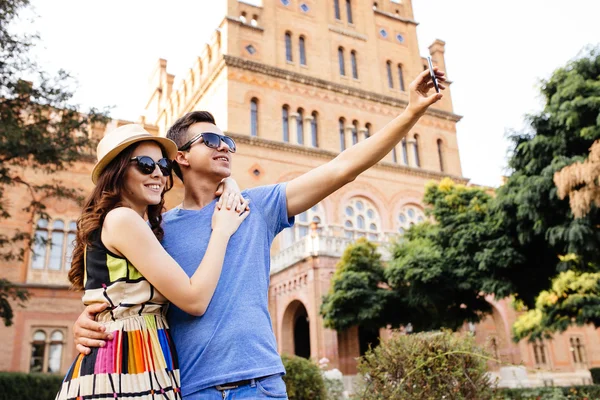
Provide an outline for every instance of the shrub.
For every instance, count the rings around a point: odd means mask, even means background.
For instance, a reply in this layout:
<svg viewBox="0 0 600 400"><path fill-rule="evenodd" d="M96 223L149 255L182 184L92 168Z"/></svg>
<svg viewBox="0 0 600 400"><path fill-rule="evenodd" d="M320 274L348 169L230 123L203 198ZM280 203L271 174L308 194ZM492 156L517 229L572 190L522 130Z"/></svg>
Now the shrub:
<svg viewBox="0 0 600 400"><path fill-rule="evenodd" d="M354 398L367 400L384 399L412 400L467 399L489 400L493 398L494 391L489 377L486 373L486 362L489 358L484 351L476 346L473 337L469 335L464 336L448 332L437 332L408 335L394 334L388 341L369 351L359 360L358 371L364 377L361 387L357 388Z"/></svg>
<svg viewBox="0 0 600 400"><path fill-rule="evenodd" d="M286 370L286 374L283 378L286 384L288 396L290 400L326 400L326 395L324 382L321 371L317 365L309 360L300 357L283 355L282 360Z"/></svg>
<svg viewBox="0 0 600 400"><path fill-rule="evenodd" d="M600 384L600 368L590 368L590 370L589 370L591 374L592 380L594 384Z"/></svg>
<svg viewBox="0 0 600 400"><path fill-rule="evenodd" d="M338 400L343 399L344 386L343 383L343 376L341 372L337 369L323 371L323 378L327 396L327 400Z"/></svg>
<svg viewBox="0 0 600 400"><path fill-rule="evenodd" d="M600 399L600 385L592 385L589 386L555 387L523 388L515 389L498 389L494 400L585 400Z"/></svg>
<svg viewBox="0 0 600 400"><path fill-rule="evenodd" d="M0 372L0 400L28 400L32 399L41 400L54 400L62 382L63 377L56 375L19 373L9 372Z"/></svg>

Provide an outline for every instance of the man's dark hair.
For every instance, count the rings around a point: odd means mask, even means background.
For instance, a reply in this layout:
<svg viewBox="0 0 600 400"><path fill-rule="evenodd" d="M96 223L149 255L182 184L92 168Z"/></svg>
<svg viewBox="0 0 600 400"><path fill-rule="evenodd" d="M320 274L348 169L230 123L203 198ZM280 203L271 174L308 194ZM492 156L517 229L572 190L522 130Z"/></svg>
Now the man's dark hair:
<svg viewBox="0 0 600 400"><path fill-rule="evenodd" d="M177 120L168 130L166 137L174 141L178 148L184 145L189 139L187 133L189 127L195 123L204 122L216 124L214 117L209 111L194 111L186 114ZM183 176L178 164L174 161L173 165L173 169L176 175L183 181Z"/></svg>

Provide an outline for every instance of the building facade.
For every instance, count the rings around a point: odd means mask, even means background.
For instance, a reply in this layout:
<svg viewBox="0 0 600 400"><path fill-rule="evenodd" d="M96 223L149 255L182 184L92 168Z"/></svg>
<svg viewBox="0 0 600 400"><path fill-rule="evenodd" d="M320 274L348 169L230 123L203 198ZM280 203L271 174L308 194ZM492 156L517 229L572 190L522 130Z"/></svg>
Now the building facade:
<svg viewBox="0 0 600 400"><path fill-rule="evenodd" d="M218 125L239 143L232 165L234 176L242 188L288 181L334 158L341 151L375 134L408 105L407 85L428 65L419 50L411 0L385 0L378 2L350 0L273 0L258 4L233 0L221 1L223 19L215 22L216 30L186 75L177 80L167 70L167 60L159 60L151 74L145 114L140 120L151 133L164 136L169 126L179 117L192 110L208 110L215 115ZM461 170L455 125L462 118L453 112L451 81L442 101L433 106L387 157L360 177L297 217L295 226L282 232L273 244L269 308L280 352L318 359L324 358L348 376L356 373L356 359L378 335L355 328L342 333L324 328L318 312L322 296L328 292L335 265L347 245L362 236L379 244L386 260L386 244L412 225L425 220L422 199L426 182L449 177L460 183L468 183ZM2 231L26 230L41 238L51 239L51 244L35 246L36 257L27 252L24 262L0 262L2 276L29 289L33 296L24 309L17 308L13 327L0 327L1 351L0 370L65 373L76 352L72 344L72 324L82 310L80 294L68 290L67 273L78 205L46 198L50 220L35 220L18 206L27 202L28 192L19 189L10 194L13 218L2 225ZM506 301L490 299L495 312L480 324L465 327L502 362L522 364L544 383L583 382L585 369L600 365L598 332L590 327L574 328L550 341L511 343L509 330L517 315ZM91 163L82 162L54 177L89 193ZM427 48L435 65L446 71L444 42L438 39ZM181 198L181 185L169 193L167 205L173 207ZM37 181L48 179L41 171L25 170L26 176ZM490 369L497 372L503 364L490 363ZM112 121L107 131L125 122ZM378 334L384 339L390 332L382 329Z"/></svg>

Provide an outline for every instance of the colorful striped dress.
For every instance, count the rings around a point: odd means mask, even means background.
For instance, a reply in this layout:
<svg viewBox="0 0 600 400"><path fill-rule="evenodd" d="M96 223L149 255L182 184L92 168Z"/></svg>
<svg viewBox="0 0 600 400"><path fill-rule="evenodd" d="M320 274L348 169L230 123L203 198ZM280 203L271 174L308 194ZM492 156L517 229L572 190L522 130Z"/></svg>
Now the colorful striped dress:
<svg viewBox="0 0 600 400"><path fill-rule="evenodd" d="M89 355L79 355L70 368L56 398L76 400L93 399L181 399L179 370L176 352L165 317L168 300L147 281L128 260L109 251L97 237L86 249L83 303L87 305L94 303L105 302L109 304L109 308L97 315L96 320L106 326L108 332L112 332L114 338L101 348L93 348Z"/></svg>

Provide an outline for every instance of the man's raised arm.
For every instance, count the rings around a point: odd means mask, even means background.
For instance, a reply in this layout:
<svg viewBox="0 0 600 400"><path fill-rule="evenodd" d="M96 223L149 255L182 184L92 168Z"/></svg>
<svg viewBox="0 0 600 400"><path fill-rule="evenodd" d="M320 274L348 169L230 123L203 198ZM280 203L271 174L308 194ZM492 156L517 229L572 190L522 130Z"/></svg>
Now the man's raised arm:
<svg viewBox="0 0 600 400"><path fill-rule="evenodd" d="M442 98L442 93L428 94L434 86L428 70L424 70L409 86L409 103L406 109L379 131L368 139L354 145L341 153L333 160L308 172L289 182L286 187L287 209L289 217L299 214L310 208L329 195L348 183L353 181L360 174L384 158L406 135L430 106ZM445 74L435 68L435 72L439 83L445 81ZM440 89L445 89L445 85L439 84Z"/></svg>

